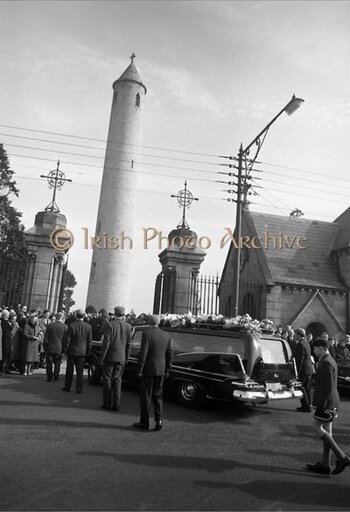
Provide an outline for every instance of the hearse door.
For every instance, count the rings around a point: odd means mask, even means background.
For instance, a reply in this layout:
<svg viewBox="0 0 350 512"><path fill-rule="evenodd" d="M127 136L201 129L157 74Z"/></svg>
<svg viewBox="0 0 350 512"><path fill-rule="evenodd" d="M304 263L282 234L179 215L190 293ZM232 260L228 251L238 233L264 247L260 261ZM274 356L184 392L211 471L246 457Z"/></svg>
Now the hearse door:
<svg viewBox="0 0 350 512"><path fill-rule="evenodd" d="M258 382L265 385L268 391L277 391L281 390L283 386L287 385L294 377L293 362L290 361L290 357L286 348L282 340L277 339L266 339L260 338L260 355L255 364L252 378Z"/></svg>
<svg viewBox="0 0 350 512"><path fill-rule="evenodd" d="M131 345L131 349L128 362L125 366L123 377L123 379L128 380L135 382L137 381L138 363L141 345L141 340L143 331L135 331L132 341Z"/></svg>
<svg viewBox="0 0 350 512"><path fill-rule="evenodd" d="M199 370L207 391L207 394L215 398L227 398L225 392L227 387L231 395L232 386L231 382L234 380L243 380L246 376L240 356L236 354L220 354L209 353L205 354L202 354L202 358L195 363L192 367L195 370Z"/></svg>

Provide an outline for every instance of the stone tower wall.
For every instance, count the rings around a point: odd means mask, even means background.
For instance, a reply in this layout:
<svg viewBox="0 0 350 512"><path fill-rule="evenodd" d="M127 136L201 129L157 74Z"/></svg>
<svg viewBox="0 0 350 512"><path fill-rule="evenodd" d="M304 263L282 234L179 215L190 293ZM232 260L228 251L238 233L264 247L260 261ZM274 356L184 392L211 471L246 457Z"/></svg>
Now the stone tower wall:
<svg viewBox="0 0 350 512"><path fill-rule="evenodd" d="M136 165L138 149L141 133L141 119L145 90L143 86L133 81L116 81L113 86L114 90L105 160L96 228L96 235L106 233L108 237L117 237L120 244L123 233L133 241L133 233L135 209L135 197L137 184ZM133 305L129 305L129 283L130 265L133 251L129 241L125 239L123 248L94 249L92 260L87 301L87 305L93 305L97 310L104 308L110 311L117 305L123 305L128 309ZM137 93L140 97L140 106L137 105Z"/></svg>

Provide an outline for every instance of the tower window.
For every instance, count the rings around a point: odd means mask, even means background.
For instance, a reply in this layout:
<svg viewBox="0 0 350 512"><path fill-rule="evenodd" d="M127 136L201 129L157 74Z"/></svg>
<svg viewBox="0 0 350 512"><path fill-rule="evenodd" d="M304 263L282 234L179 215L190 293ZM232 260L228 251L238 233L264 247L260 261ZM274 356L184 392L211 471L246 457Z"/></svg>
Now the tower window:
<svg viewBox="0 0 350 512"><path fill-rule="evenodd" d="M137 93L136 98L136 106L139 107L140 107L140 95L141 94Z"/></svg>
<svg viewBox="0 0 350 512"><path fill-rule="evenodd" d="M112 106L116 105L117 101L117 93L115 90L114 92Z"/></svg>

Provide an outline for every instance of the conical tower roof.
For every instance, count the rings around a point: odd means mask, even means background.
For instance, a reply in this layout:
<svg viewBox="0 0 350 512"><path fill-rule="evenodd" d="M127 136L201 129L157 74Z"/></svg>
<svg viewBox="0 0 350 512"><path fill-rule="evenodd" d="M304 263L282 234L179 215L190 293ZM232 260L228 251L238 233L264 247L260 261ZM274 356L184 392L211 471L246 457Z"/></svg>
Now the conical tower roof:
<svg viewBox="0 0 350 512"><path fill-rule="evenodd" d="M131 62L130 64L118 79L113 83L113 88L116 83L123 81L130 81L138 83L140 85L144 88L146 95L147 91L146 87L144 84L134 63L135 54L133 53L131 56Z"/></svg>

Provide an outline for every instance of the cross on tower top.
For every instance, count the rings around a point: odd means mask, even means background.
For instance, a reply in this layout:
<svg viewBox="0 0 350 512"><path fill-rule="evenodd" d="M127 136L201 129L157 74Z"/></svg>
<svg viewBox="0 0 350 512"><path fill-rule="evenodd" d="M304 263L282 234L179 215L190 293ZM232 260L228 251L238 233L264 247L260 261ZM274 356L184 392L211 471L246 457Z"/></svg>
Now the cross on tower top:
<svg viewBox="0 0 350 512"><path fill-rule="evenodd" d="M184 188L183 190L179 191L177 195L171 195L171 197L176 198L181 208L182 205L183 209L182 221L177 226L177 228L188 229L189 229L189 226L186 220L186 208L190 207L190 206L193 201L197 201L200 199L198 198L193 197L192 193L187 189L187 181L185 181Z"/></svg>
<svg viewBox="0 0 350 512"><path fill-rule="evenodd" d="M48 188L53 190L53 196L51 201L47 207L46 205L45 211L51 211L57 213L60 211L58 206L56 202L56 191L61 189L65 182L72 182L72 180L65 178L65 174L59 170L60 161L58 160L56 169L49 172L48 175L40 175L41 178L47 179L48 183Z"/></svg>
<svg viewBox="0 0 350 512"><path fill-rule="evenodd" d="M133 52L130 58L131 60L132 63L133 61L136 56L134 52Z"/></svg>

